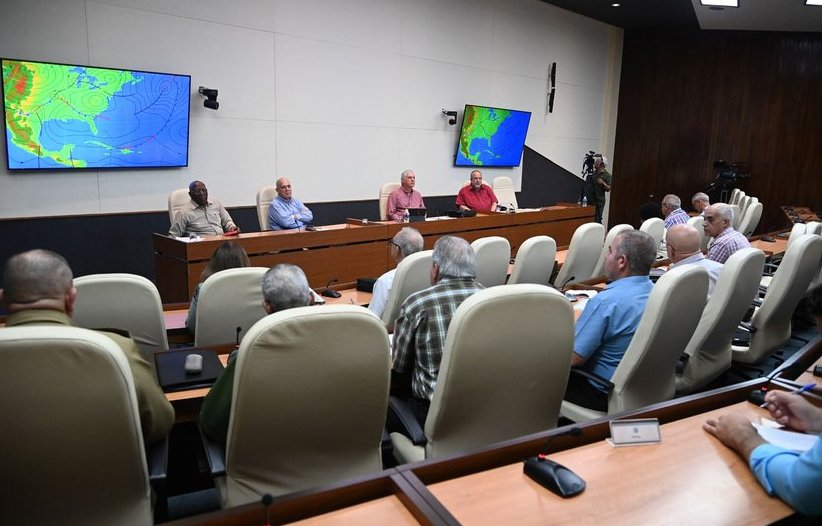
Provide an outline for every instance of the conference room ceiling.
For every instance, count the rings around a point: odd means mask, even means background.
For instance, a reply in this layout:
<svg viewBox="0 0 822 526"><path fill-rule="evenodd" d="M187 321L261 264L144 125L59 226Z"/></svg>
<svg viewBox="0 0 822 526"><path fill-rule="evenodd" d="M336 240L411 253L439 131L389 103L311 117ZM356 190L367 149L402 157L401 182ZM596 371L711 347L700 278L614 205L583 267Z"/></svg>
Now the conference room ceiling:
<svg viewBox="0 0 822 526"><path fill-rule="evenodd" d="M739 7L716 10L700 4L700 0L542 0L547 3L625 29L639 29L659 27L675 27L698 28L705 30L734 30L800 32L822 32L822 6L806 6L804 0L739 0ZM619 7L612 7L613 3L620 3Z"/></svg>

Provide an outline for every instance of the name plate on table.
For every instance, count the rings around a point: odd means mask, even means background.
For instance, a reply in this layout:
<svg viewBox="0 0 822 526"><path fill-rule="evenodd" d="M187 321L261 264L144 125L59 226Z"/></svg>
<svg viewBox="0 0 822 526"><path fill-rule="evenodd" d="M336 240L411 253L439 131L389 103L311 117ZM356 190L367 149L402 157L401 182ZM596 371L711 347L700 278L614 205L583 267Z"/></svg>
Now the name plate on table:
<svg viewBox="0 0 822 526"><path fill-rule="evenodd" d="M606 441L613 446L629 446L636 445L653 444L661 442L661 437L658 419L654 418L647 419L637 419L613 420L609 422L611 434L611 438Z"/></svg>
<svg viewBox="0 0 822 526"><path fill-rule="evenodd" d="M154 355L157 376L159 384L164 392L170 392L212 386L224 368L218 356L214 350L197 348L171 351L158 351ZM192 374L186 371L186 357L191 354L196 354L202 356L202 372Z"/></svg>

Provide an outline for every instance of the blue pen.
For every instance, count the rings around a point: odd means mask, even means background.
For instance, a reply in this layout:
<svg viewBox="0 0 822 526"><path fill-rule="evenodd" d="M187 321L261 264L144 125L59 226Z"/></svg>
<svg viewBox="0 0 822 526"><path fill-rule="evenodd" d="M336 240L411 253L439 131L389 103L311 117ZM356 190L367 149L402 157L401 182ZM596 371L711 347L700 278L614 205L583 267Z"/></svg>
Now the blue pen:
<svg viewBox="0 0 822 526"><path fill-rule="evenodd" d="M811 390L816 387L816 383L811 383L798 388L788 393L792 395L797 395ZM760 407L765 408L768 404L768 402L764 402Z"/></svg>

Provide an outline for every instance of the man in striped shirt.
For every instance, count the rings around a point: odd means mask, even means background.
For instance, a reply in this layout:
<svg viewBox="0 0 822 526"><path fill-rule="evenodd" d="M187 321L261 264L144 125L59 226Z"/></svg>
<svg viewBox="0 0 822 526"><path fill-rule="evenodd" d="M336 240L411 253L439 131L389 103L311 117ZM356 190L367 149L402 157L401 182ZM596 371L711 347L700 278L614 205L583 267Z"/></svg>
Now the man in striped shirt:
<svg viewBox="0 0 822 526"><path fill-rule="evenodd" d="M661 205L661 210L665 216L664 225L666 230L677 224L686 224L690 218L686 212L681 209L681 201L679 197L673 194L668 194L663 199Z"/></svg>
<svg viewBox="0 0 822 526"><path fill-rule="evenodd" d="M733 210L726 203L715 203L704 210L703 228L706 235L714 238L708 248L707 259L719 262L724 264L731 255L738 250L751 247L745 236L733 228Z"/></svg>

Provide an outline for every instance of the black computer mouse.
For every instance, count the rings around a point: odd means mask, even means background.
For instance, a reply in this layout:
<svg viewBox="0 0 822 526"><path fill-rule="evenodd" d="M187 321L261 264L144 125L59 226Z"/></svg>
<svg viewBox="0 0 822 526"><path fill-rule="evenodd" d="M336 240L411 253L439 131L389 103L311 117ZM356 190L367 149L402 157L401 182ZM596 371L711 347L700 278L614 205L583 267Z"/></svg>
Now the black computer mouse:
<svg viewBox="0 0 822 526"><path fill-rule="evenodd" d="M553 461L544 458L544 455L538 455L527 459L524 464L524 473L538 483L556 494L564 498L572 497L579 494L585 489L586 485L585 481L569 469Z"/></svg>

